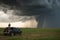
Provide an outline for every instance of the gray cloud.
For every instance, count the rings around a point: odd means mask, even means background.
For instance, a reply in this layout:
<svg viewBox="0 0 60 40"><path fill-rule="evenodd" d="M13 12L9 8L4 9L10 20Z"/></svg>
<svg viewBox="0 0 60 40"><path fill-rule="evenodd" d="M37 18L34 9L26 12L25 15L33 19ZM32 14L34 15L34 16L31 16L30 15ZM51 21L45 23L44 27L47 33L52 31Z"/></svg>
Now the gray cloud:
<svg viewBox="0 0 60 40"><path fill-rule="evenodd" d="M14 22L21 21L25 20L23 21L30 20L33 18L30 16L19 16L15 14L20 13L21 13L21 11L13 8L12 10L11 7L11 6L9 6L5 4L1 4L0 7L0 22ZM15 6L12 6L12 8L13 7Z"/></svg>
<svg viewBox="0 0 60 40"><path fill-rule="evenodd" d="M0 0L0 3L5 5L3 5L3 10L2 11L4 11L6 15L6 14L9 15L9 19L11 19L11 22L14 19L16 22L17 20L19 21L19 20L23 20L23 21L30 20L36 18L37 22L38 22L38 27L59 27L60 25L59 23L60 21L59 20L60 20L59 16L60 17L60 14L59 14L60 12L59 11L60 10L60 1L59 0L13 0L13 1L12 0ZM34 17L31 17L31 16L34 16ZM23 16L22 18L21 16ZM10 10L8 11L8 10ZM18 19L16 20L16 19ZM12 11L11 10L12 10ZM27 17L28 16L28 17ZM30 18L29 17L30 17Z"/></svg>

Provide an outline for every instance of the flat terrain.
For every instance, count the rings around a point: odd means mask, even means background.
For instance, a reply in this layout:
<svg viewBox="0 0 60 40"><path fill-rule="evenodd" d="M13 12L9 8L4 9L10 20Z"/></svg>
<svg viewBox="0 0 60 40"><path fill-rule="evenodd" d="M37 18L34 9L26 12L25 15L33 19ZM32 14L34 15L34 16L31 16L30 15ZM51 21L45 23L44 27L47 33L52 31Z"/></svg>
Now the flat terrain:
<svg viewBox="0 0 60 40"><path fill-rule="evenodd" d="M3 30L5 29L0 29L0 40L60 40L60 29L51 29L47 28L49 29L45 29L35 28L36 29L32 28L24 28L26 29L21 29L23 33L21 34L23 35L11 36L4 36L3 34Z"/></svg>

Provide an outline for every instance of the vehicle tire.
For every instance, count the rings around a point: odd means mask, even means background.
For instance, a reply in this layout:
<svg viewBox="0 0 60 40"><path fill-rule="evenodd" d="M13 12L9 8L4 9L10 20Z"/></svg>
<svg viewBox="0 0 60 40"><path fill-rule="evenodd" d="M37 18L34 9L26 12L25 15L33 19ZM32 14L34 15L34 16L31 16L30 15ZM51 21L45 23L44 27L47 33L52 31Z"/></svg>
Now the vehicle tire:
<svg viewBox="0 0 60 40"><path fill-rule="evenodd" d="M9 35L14 36L15 36L15 33L12 33Z"/></svg>
<svg viewBox="0 0 60 40"><path fill-rule="evenodd" d="M18 34L22 35L22 31Z"/></svg>
<svg viewBox="0 0 60 40"><path fill-rule="evenodd" d="M4 36L6 36L8 35L4 33Z"/></svg>

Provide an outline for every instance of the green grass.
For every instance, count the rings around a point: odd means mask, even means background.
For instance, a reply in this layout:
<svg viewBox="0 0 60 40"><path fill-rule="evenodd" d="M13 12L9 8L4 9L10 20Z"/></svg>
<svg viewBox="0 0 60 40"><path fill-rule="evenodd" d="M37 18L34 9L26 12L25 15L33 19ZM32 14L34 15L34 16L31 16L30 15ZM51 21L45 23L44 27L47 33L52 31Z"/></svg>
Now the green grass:
<svg viewBox="0 0 60 40"><path fill-rule="evenodd" d="M0 40L60 40L60 29L46 29L34 28L36 29L32 28L27 28L25 29L21 29L23 33L22 33L21 37L20 35L16 36L3 36L3 29L0 29Z"/></svg>

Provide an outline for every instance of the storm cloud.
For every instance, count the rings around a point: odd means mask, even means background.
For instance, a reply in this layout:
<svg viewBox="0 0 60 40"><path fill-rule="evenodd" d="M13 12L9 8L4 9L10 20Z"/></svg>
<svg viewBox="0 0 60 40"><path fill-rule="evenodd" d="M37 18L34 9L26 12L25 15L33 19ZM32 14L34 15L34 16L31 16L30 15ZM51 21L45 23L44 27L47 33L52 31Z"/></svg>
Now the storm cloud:
<svg viewBox="0 0 60 40"><path fill-rule="evenodd" d="M27 16L29 15L23 16L25 15L21 16L23 15L19 15L23 13L21 12L20 8L17 8L20 6L16 6L17 2L16 5L13 0L13 2L11 1L3 0L5 1L1 0L0 3L1 1L0 10L0 22L14 22L21 21L25 21L30 20L35 18L32 16ZM16 1L15 0L15 2L16 2ZM14 6L14 4L15 4L15 5Z"/></svg>
<svg viewBox="0 0 60 40"><path fill-rule="evenodd" d="M51 9L47 7L48 5L45 1L41 0L12 0L14 1L10 0L2 0L1 3L3 3L9 6L6 7L11 7L9 8L17 11L17 13L15 14L20 15L34 15L45 14L51 11ZM20 13L21 10L22 13ZM40 4L40 2L41 2L41 3ZM45 2L45 3L44 4L44 2Z"/></svg>
<svg viewBox="0 0 60 40"><path fill-rule="evenodd" d="M59 21L60 23L59 19L60 20L59 16L60 18L60 10L59 12L60 8L60 1L58 0L0 0L0 4L3 5L3 10L1 11L4 11L4 14L8 15L8 18L11 22L14 18L15 21L17 21L24 20L22 21L26 20L24 21L30 20L35 18L38 23L38 27L44 27L42 28L49 27L59 27L60 26ZM22 18L22 16L23 16L23 17ZM16 19L17 19L18 20L16 20Z"/></svg>

